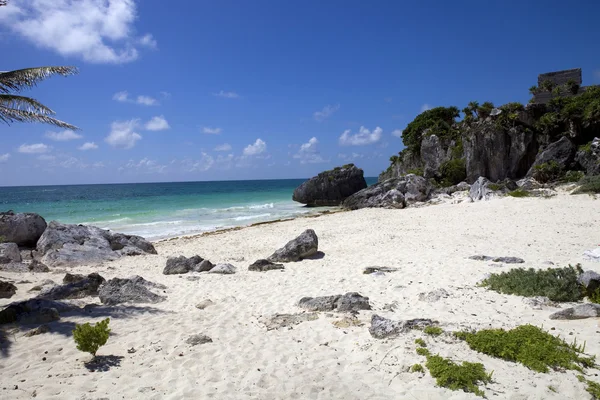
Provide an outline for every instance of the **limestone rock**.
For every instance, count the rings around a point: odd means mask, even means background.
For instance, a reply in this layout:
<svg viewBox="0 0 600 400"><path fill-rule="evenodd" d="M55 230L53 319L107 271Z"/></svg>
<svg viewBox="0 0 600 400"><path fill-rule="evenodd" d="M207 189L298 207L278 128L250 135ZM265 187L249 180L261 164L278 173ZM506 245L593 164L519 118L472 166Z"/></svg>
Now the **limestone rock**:
<svg viewBox="0 0 600 400"><path fill-rule="evenodd" d="M214 274L232 274L236 273L236 267L231 264L225 263L220 263L222 264L218 264L215 266L209 271L207 272Z"/></svg>
<svg viewBox="0 0 600 400"><path fill-rule="evenodd" d="M12 262L21 262L22 258L17 243L0 243L0 263L4 264Z"/></svg>
<svg viewBox="0 0 600 400"><path fill-rule="evenodd" d="M75 299L81 298L89 296L94 296L98 295L98 289L106 280L97 273L92 273L82 279L78 279L72 275L69 277L65 276L65 277L69 283L48 288L49 289L43 289L38 296L40 298L52 300Z"/></svg>
<svg viewBox="0 0 600 400"><path fill-rule="evenodd" d="M10 298L14 295L16 294L17 287L12 283L4 281L0 281L0 298Z"/></svg>
<svg viewBox="0 0 600 400"><path fill-rule="evenodd" d="M370 310L369 298L362 296L356 292L350 292L343 295L323 296L314 298L310 297L304 297L298 302L298 306L309 311L327 311L348 312L355 312L361 310Z"/></svg>
<svg viewBox="0 0 600 400"><path fill-rule="evenodd" d="M59 319L59 313L72 310L76 308L72 305L67 303L37 298L27 300L9 304L6 308L0 311L0 324L16 322L27 324L41 324L53 321Z"/></svg>
<svg viewBox="0 0 600 400"><path fill-rule="evenodd" d="M36 259L34 259L29 263L28 268L30 272L48 272L51 270L45 264Z"/></svg>
<svg viewBox="0 0 600 400"><path fill-rule="evenodd" d="M139 276L134 276L129 278L114 278L109 280L100 288L99 293L100 300L103 304L112 305L128 302L131 303L156 303L164 301L166 297L151 292L148 287L164 289L164 285L157 284L147 281Z"/></svg>
<svg viewBox="0 0 600 400"><path fill-rule="evenodd" d="M47 227L46 221L39 215L34 213L15 213L11 211L0 213L0 237L3 237L3 241L15 243L19 246L35 246L37 242Z"/></svg>
<svg viewBox="0 0 600 400"><path fill-rule="evenodd" d="M346 166L323 172L303 183L294 190L292 199L297 202L311 206L338 206L349 196L367 187L363 174L363 170L358 168L351 163Z"/></svg>
<svg viewBox="0 0 600 400"><path fill-rule="evenodd" d="M431 302L435 302L440 300L444 298L448 298L449 297L449 293L444 289L443 288L439 288L427 293L419 293L418 297L420 301Z"/></svg>
<svg viewBox="0 0 600 400"><path fill-rule="evenodd" d="M284 328L288 328L297 325L301 323L318 319L319 317L317 313L300 313L296 314L276 314L266 321L264 323L268 331L269 330Z"/></svg>
<svg viewBox="0 0 600 400"><path fill-rule="evenodd" d="M550 315L549 319L568 320L580 319L600 317L600 304L587 303L585 304L581 304L571 308L564 309Z"/></svg>
<svg viewBox="0 0 600 400"><path fill-rule="evenodd" d="M214 302L209 299L206 299L197 304L196 307L197 308L201 310L203 310L215 304Z"/></svg>
<svg viewBox="0 0 600 400"><path fill-rule="evenodd" d="M495 191L489 188L490 181L484 177L479 177L471 186L469 196L473 201L485 201L493 199L499 197L503 195L500 191Z"/></svg>
<svg viewBox="0 0 600 400"><path fill-rule="evenodd" d="M50 329L48 325L41 325L38 327L30 330L23 335L26 337L30 337L42 334L47 333L51 330Z"/></svg>
<svg viewBox="0 0 600 400"><path fill-rule="evenodd" d="M592 261L600 262L600 247L592 250L588 250L584 251L583 256L585 258Z"/></svg>
<svg viewBox="0 0 600 400"><path fill-rule="evenodd" d="M435 324L435 322L430 319L415 319L404 321L395 321L373 314L371 321L371 325L368 332L374 337L380 339L396 336L411 329L422 329Z"/></svg>
<svg viewBox="0 0 600 400"><path fill-rule="evenodd" d="M314 230L310 229L306 229L301 235L287 243L284 247L279 249L269 257L267 260L274 263L289 262L295 262L314 255L318 250L318 238Z"/></svg>
<svg viewBox="0 0 600 400"><path fill-rule="evenodd" d="M589 270L582 273L578 278L578 282L585 287L586 293L591 294L595 292L600 289L600 275L594 271Z"/></svg>
<svg viewBox="0 0 600 400"><path fill-rule="evenodd" d="M526 262L523 259L516 257L509 256L495 257L483 255L473 255L475 256L471 256L468 258L472 260L483 261L491 261L500 263L513 264L522 263Z"/></svg>
<svg viewBox="0 0 600 400"><path fill-rule="evenodd" d="M192 346L194 346L212 342L213 340L209 337L203 334L197 334L189 337L186 341L186 343Z"/></svg>
<svg viewBox="0 0 600 400"><path fill-rule="evenodd" d="M282 270L284 269L284 265L271 262L271 261L263 259L259 259L248 267L248 270L251 271L263 272L273 270Z"/></svg>
<svg viewBox="0 0 600 400"><path fill-rule="evenodd" d="M389 272L395 272L399 270L397 268L387 267L383 267L373 266L371 267L366 267L363 272L363 274L372 274L376 272L384 272L382 273Z"/></svg>
<svg viewBox="0 0 600 400"><path fill-rule="evenodd" d="M204 260L201 256L196 255L189 258L183 256L173 257L169 257L166 263L166 265L162 273L166 275L177 274L183 274L187 273L191 271L199 272L206 271L210 270L213 266L208 260Z"/></svg>
<svg viewBox="0 0 600 400"><path fill-rule="evenodd" d="M534 297L527 297L522 299L523 303L531 307L532 309L541 310L545 307L556 307L559 305L558 304L552 301L547 297L543 296L538 296Z"/></svg>
<svg viewBox="0 0 600 400"><path fill-rule="evenodd" d="M48 266L71 266L96 264L117 259L126 255L156 254L156 251L151 243L138 236L115 233L91 226L62 224L52 220L37 243L38 259Z"/></svg>
<svg viewBox="0 0 600 400"><path fill-rule="evenodd" d="M346 209L354 210L364 208L403 208L418 202L424 202L428 200L432 191L433 187L425 178L412 174L403 177L390 179L376 184L360 191L349 197L343 202L342 206Z"/></svg>
<svg viewBox="0 0 600 400"><path fill-rule="evenodd" d="M551 161L558 163L562 170L565 171L571 168L577 151L576 145L569 139L565 136L562 136L559 140L550 144L541 152L537 156L534 162L527 173L527 177L535 176L536 167L542 164L545 164Z"/></svg>
<svg viewBox="0 0 600 400"><path fill-rule="evenodd" d="M590 144L590 148L585 150L580 150L576 153L575 158L576 162L585 170L587 175L600 175L600 138L596 137Z"/></svg>

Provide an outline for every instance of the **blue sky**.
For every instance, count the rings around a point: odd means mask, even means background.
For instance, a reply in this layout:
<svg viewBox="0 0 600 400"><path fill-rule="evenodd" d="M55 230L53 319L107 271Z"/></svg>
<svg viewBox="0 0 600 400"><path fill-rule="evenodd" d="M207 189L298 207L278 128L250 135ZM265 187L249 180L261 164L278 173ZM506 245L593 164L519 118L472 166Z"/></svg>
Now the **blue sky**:
<svg viewBox="0 0 600 400"><path fill-rule="evenodd" d="M0 47L3 71L43 65L76 65L81 71L76 77L54 77L25 92L57 111L57 117L82 128L74 133L39 124L0 125L0 185L20 185L291 178L306 178L334 166L352 162L364 169L367 176L375 176L389 165L389 157L402 149L399 133L422 109L443 105L465 106L470 100L500 104L511 101L528 102L528 88L536 83L538 73L581 66L584 84L600 83L600 56L596 50L600 35L600 1L574 1L568 8L563 1L298 1L205 1L183 2L116 0L20 0L0 9Z"/></svg>

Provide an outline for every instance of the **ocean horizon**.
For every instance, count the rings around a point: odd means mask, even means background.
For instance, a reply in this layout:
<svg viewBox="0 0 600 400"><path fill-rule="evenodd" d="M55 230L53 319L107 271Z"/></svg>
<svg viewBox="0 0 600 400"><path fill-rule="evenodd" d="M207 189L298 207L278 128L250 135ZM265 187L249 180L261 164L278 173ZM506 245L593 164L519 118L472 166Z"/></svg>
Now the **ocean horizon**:
<svg viewBox="0 0 600 400"><path fill-rule="evenodd" d="M292 200L293 190L307 179L270 179L264 180L176 182L86 184L68 185L18 186L0 187L0 203L2 211L29 212L38 213L48 221L55 220L62 223L91 225L117 232L142 236L150 240L157 240L184 235L188 235L285 218L290 218L322 211L327 208L309 208ZM367 185L377 182L377 177L366 177Z"/></svg>

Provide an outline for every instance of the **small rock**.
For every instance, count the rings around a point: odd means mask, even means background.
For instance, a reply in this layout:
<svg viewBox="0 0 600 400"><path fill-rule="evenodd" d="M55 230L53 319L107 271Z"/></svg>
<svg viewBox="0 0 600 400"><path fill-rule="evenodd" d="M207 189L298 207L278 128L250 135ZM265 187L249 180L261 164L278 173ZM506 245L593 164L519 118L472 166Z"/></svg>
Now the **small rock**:
<svg viewBox="0 0 600 400"><path fill-rule="evenodd" d="M571 308L564 309L550 315L550 319L566 320L570 320L590 318L600 317L600 304L587 303L585 304L581 304Z"/></svg>
<svg viewBox="0 0 600 400"><path fill-rule="evenodd" d="M430 302L434 302L438 301L443 298L449 298L449 294L445 289L441 288L440 288L433 291L425 293L419 293L418 297L420 301Z"/></svg>
<svg viewBox="0 0 600 400"><path fill-rule="evenodd" d="M544 308L545 307L556 307L560 306L556 303L552 301L547 297L543 296L536 296L538 297L523 298L523 303L529 306L533 309L540 310Z"/></svg>
<svg viewBox="0 0 600 400"><path fill-rule="evenodd" d="M49 267L40 261L36 259L33 259L28 266L29 271L32 272L48 272L50 271Z"/></svg>
<svg viewBox="0 0 600 400"><path fill-rule="evenodd" d="M306 309L310 311L332 311L336 308L338 299L342 296L340 295L335 295L333 296L323 296L314 298L310 297L305 297L301 299L298 304L299 307Z"/></svg>
<svg viewBox="0 0 600 400"><path fill-rule="evenodd" d="M201 257L197 255L189 258L184 256L172 257L168 258L166 265L162 273L166 275L179 274L184 274L194 270L194 271L199 272L200 264L205 260Z"/></svg>
<svg viewBox="0 0 600 400"><path fill-rule="evenodd" d="M411 329L422 329L428 326L432 326L436 323L430 319L415 319L404 321L393 321L374 314L371 320L371 326L369 329L370 334L374 337L380 339L395 336Z"/></svg>
<svg viewBox="0 0 600 400"><path fill-rule="evenodd" d="M210 271L214 266L215 265L208 260L204 259L199 263L193 266L191 270L195 272L203 272Z"/></svg>
<svg viewBox="0 0 600 400"><path fill-rule="evenodd" d="M0 281L0 298L10 298L14 295L16 294L17 287L12 283L4 281Z"/></svg>
<svg viewBox="0 0 600 400"><path fill-rule="evenodd" d="M30 330L23 335L26 337L30 337L46 333L50 331L50 327L49 329L48 325L40 325L40 326L34 329Z"/></svg>
<svg viewBox="0 0 600 400"><path fill-rule="evenodd" d="M220 263L222 264L218 264L212 268L209 272L209 273L220 274L232 274L236 273L236 267L231 264L225 263Z"/></svg>
<svg viewBox="0 0 600 400"><path fill-rule="evenodd" d="M355 317L344 317L344 318L332 322L333 325L338 328L347 328L357 326L363 326L364 324L359 320Z"/></svg>
<svg viewBox="0 0 600 400"><path fill-rule="evenodd" d="M295 262L307 258L316 254L318 250L318 239L315 231L311 229L307 229L298 237L290 241L282 248L278 250L268 258L268 260L275 263L280 262Z"/></svg>
<svg viewBox="0 0 600 400"><path fill-rule="evenodd" d="M196 307L197 308L201 310L202 310L215 304L214 302L209 299L206 299L197 304Z"/></svg>
<svg viewBox="0 0 600 400"><path fill-rule="evenodd" d="M264 323L268 331L269 330L290 327L304 322L311 321L318 319L319 317L317 313L300 313L296 314L275 314L268 320Z"/></svg>
<svg viewBox="0 0 600 400"><path fill-rule="evenodd" d="M272 270L282 270L284 269L284 265L271 262L271 261L264 259L259 259L249 266L248 269L249 271L264 272Z"/></svg>
<svg viewBox="0 0 600 400"><path fill-rule="evenodd" d="M186 341L186 343L192 345L190 346L194 346L198 345L212 342L213 340L209 337L203 334L197 334L189 337Z"/></svg>
<svg viewBox="0 0 600 400"><path fill-rule="evenodd" d="M341 312L348 312L362 310L371 310L371 307L369 303L369 298L362 296L356 292L349 292L340 297L337 302L337 306L336 311Z"/></svg>
<svg viewBox="0 0 600 400"><path fill-rule="evenodd" d="M366 267L363 272L363 274L371 274L377 272L395 272L399 270L397 268L385 267L371 266L373 267Z"/></svg>
<svg viewBox="0 0 600 400"><path fill-rule="evenodd" d="M167 288L163 285L150 282L139 276L134 276L126 279L120 278L114 278L108 281L100 288L99 293L100 300L103 304L112 305L128 302L135 303L156 303L164 301L166 297L151 292L148 288L166 289Z"/></svg>
<svg viewBox="0 0 600 400"><path fill-rule="evenodd" d="M81 274L76 274L66 273L64 277L63 278L63 284L68 284L78 282L83 280L86 279L86 276Z"/></svg>
<svg viewBox="0 0 600 400"><path fill-rule="evenodd" d="M473 255L475 256L471 256L468 258L472 260L483 261L490 261L504 263L509 264L522 263L526 262L522 259L517 257L496 257L481 255Z"/></svg>
<svg viewBox="0 0 600 400"><path fill-rule="evenodd" d="M592 250L590 250L584 251L583 256L585 258L592 261L600 262L600 247Z"/></svg>

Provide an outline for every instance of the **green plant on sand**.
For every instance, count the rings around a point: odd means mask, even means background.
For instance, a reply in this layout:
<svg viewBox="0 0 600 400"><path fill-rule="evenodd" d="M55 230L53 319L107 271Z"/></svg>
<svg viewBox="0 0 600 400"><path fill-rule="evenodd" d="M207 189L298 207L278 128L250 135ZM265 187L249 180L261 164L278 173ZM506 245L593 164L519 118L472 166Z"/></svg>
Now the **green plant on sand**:
<svg viewBox="0 0 600 400"><path fill-rule="evenodd" d="M436 378L436 385L447 388L451 390L462 390L465 392L472 393L485 398L484 392L477 386L491 382L492 373L487 373L482 363L472 363L464 361L460 364L456 364L452 360L444 358L439 355L428 355L426 365L432 377Z"/></svg>
<svg viewBox="0 0 600 400"><path fill-rule="evenodd" d="M107 327L111 319L107 318L106 319L97 323L93 327L88 323L80 325L78 323L73 331L73 337L78 350L90 353L95 357L98 349L106 343L110 334L110 329Z"/></svg>
<svg viewBox="0 0 600 400"><path fill-rule="evenodd" d="M424 333L433 336L438 336L442 334L443 333L443 329L439 327L435 326L427 326L429 327L425 327L423 331Z"/></svg>
<svg viewBox="0 0 600 400"><path fill-rule="evenodd" d="M410 368L410 372L424 372L424 369L422 365L420 364L415 364Z"/></svg>
<svg viewBox="0 0 600 400"><path fill-rule="evenodd" d="M562 167L554 160L550 160L549 162L540 164L534 167L533 178L541 183L545 183L559 179L562 175Z"/></svg>
<svg viewBox="0 0 600 400"><path fill-rule="evenodd" d="M427 347L426 343L425 342L422 338L418 338L416 339L415 340L415 344L416 344L421 347Z"/></svg>
<svg viewBox="0 0 600 400"><path fill-rule="evenodd" d="M583 178L580 182L580 187L575 190L572 194L600 194L600 175L595 176L587 176Z"/></svg>
<svg viewBox="0 0 600 400"><path fill-rule="evenodd" d="M518 362L535 371L544 373L550 370L576 370L582 373L582 368L594 367L595 358L582 356L586 346L579 346L575 343L569 344L563 340L548 333L533 325L523 325L508 331L501 329L489 329L476 332L456 332L455 336L460 339L465 340L472 349L490 356L514 362Z"/></svg>
<svg viewBox="0 0 600 400"><path fill-rule="evenodd" d="M586 384L586 391L592 396L592 400L600 400L600 383L595 382L590 380L587 380L584 376L580 375L579 374L578 379L578 380Z"/></svg>
<svg viewBox="0 0 600 400"><path fill-rule="evenodd" d="M529 197L530 195L530 193L526 190L520 188L515 190L514 190L507 193L508 196L519 198L525 197Z"/></svg>

